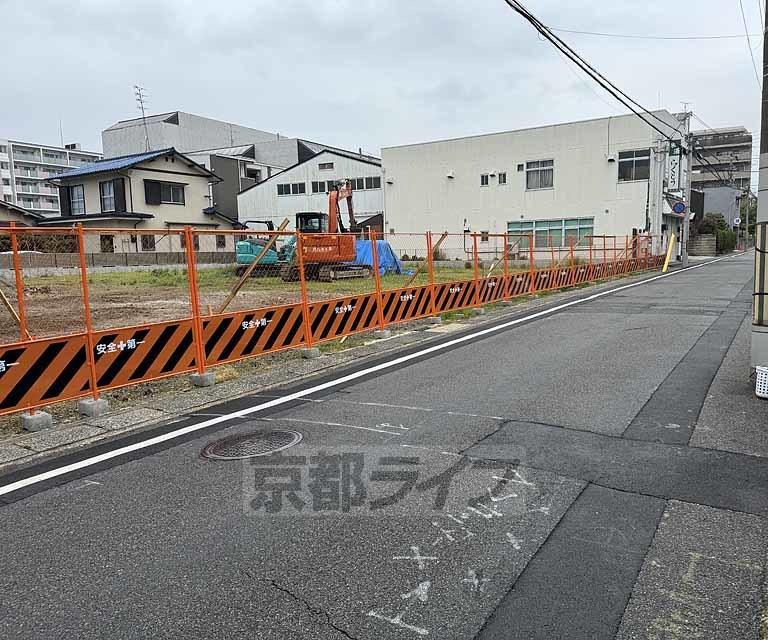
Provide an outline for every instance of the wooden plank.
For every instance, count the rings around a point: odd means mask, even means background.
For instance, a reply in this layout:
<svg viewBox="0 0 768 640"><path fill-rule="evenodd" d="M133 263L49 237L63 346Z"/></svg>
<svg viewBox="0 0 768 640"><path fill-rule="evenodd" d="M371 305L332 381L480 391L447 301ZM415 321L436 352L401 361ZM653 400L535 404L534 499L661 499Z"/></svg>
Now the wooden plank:
<svg viewBox="0 0 768 640"><path fill-rule="evenodd" d="M261 260L274 245L277 241L279 237L278 233L285 230L289 223L289 219L287 217L280 225L275 233L270 238L256 258L248 267L238 282L234 285L225 301L218 310L218 313L223 313L232 301L248 279Z"/></svg>
<svg viewBox="0 0 768 640"><path fill-rule="evenodd" d="M432 248L432 256L427 256L424 261L421 262L412 276L403 288L408 288L415 280L427 264L427 261L433 258L434 255L441 245L447 238L449 234L448 234L447 230Z"/></svg>

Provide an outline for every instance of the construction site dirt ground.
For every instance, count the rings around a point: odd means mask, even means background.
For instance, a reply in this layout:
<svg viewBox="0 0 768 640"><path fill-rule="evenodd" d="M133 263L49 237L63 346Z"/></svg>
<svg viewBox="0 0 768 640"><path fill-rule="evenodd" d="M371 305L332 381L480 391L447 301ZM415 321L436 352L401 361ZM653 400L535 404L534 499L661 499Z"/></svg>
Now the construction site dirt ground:
<svg viewBox="0 0 768 640"><path fill-rule="evenodd" d="M182 319L192 315L189 284L186 269L157 269L157 270L90 274L88 280L91 314L94 331ZM81 278L78 273L72 275L30 276L24 277L24 311L28 331L35 338L53 337L86 331ZM301 302L300 282L285 282L276 273L264 277L250 277L228 306L227 311L249 310ZM201 312L207 314L218 312L238 278L233 267L200 269L197 274ZM374 277L344 279L332 282L307 281L309 302L375 292ZM388 274L381 276L381 288L385 290L430 284L427 269L417 273L416 267L406 266L404 275ZM436 268L433 274L436 282L466 281L474 278L474 269L458 261L456 266ZM8 315L0 325L0 344L15 343L21 338L18 325ZM13 276L4 274L0 280L0 287L13 306L18 309ZM501 275L501 269L495 268L492 275ZM488 267L482 274L487 276Z"/></svg>

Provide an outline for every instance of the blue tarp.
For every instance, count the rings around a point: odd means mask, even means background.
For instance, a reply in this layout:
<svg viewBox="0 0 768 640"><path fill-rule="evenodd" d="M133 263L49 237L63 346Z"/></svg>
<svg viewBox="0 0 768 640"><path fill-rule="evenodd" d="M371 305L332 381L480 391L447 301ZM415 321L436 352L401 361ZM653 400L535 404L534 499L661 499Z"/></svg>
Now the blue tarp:
<svg viewBox="0 0 768 640"><path fill-rule="evenodd" d="M387 273L402 274L402 268L401 263L388 242L381 240L377 240L377 253L380 273L383 275ZM373 266L372 251L372 241L356 240L356 255L355 264Z"/></svg>

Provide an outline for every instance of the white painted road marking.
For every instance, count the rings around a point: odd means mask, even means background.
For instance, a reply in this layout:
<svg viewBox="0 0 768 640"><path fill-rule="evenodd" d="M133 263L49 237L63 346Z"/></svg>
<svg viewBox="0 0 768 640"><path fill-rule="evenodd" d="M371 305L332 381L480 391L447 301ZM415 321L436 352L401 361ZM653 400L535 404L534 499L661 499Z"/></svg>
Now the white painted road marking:
<svg viewBox="0 0 768 640"><path fill-rule="evenodd" d="M390 369L433 353L437 353L480 337L491 335L526 322L551 315L565 309L592 301L613 294L723 261L733 256L728 256L663 274L596 293L581 299L574 300L503 323L474 332L379 364L254 406L224 415L157 436L44 472L0 487L0 496L5 495L47 480L101 463L136 451L154 446L209 427L285 404L318 392L340 386L365 376Z"/></svg>

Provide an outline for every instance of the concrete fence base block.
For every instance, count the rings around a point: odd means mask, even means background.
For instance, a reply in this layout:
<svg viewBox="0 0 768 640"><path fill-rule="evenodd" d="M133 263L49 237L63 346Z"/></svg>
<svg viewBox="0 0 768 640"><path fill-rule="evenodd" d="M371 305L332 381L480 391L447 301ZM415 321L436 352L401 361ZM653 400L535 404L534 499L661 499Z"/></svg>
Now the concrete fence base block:
<svg viewBox="0 0 768 640"><path fill-rule="evenodd" d="M210 387L215 385L215 373L211 371L200 374L198 373L190 375L190 382L196 387Z"/></svg>
<svg viewBox="0 0 768 640"><path fill-rule="evenodd" d="M24 431L35 432L53 428L53 417L48 413L41 411L36 411L33 415L26 413L21 414L20 419L21 426Z"/></svg>
<svg viewBox="0 0 768 640"><path fill-rule="evenodd" d="M505 307L515 306L516 302L512 300L503 300L502 302L501 300L501 305Z"/></svg>
<svg viewBox="0 0 768 640"><path fill-rule="evenodd" d="M473 308L472 310L472 314L476 316L482 316L486 315L486 311L484 308L480 307L478 308Z"/></svg>
<svg viewBox="0 0 768 640"><path fill-rule="evenodd" d="M442 323L442 317L440 316L433 316L435 317L431 317L427 318L428 323L432 325L441 325Z"/></svg>
<svg viewBox="0 0 768 640"><path fill-rule="evenodd" d="M384 330L375 330L373 333L373 337L376 339L386 339L391 337L391 331L387 329L382 329Z"/></svg>
<svg viewBox="0 0 768 640"><path fill-rule="evenodd" d="M103 416L108 413L108 400L101 398L97 400L91 399L86 399L78 401L78 410L81 415L91 418L95 418Z"/></svg>
<svg viewBox="0 0 768 640"><path fill-rule="evenodd" d="M300 353L303 359L315 359L321 357L321 353L318 347L312 347L310 348L304 348L300 349Z"/></svg>

